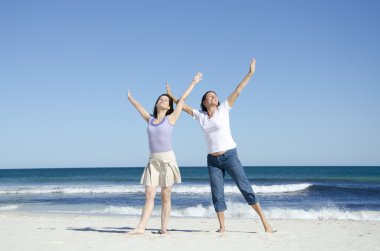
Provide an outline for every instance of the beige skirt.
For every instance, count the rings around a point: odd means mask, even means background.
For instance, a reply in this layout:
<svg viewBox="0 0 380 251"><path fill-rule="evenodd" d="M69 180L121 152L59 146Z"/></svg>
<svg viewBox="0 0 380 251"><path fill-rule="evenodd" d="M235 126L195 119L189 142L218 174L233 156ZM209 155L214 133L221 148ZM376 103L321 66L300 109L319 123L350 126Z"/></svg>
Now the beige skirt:
<svg viewBox="0 0 380 251"><path fill-rule="evenodd" d="M175 156L173 150L168 152L158 153L151 153L149 159L148 163L144 170L141 180L141 184L149 186L156 186L167 187L171 186L176 183L181 183L181 178L179 169L176 161Z"/></svg>

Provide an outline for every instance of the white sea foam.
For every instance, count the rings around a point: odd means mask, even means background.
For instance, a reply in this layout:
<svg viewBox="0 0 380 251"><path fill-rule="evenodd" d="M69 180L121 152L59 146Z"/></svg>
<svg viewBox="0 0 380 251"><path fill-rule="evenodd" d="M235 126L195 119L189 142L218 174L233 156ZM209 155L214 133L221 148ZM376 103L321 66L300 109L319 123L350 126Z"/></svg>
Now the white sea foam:
<svg viewBox="0 0 380 251"><path fill-rule="evenodd" d="M173 209L171 212L171 216L180 217L210 217L214 215L214 210L213 206L205 207L200 206L202 205L198 205L194 207L189 207L182 209ZM118 206L108 206L104 209L100 210L91 210L82 213L104 214L119 215L133 215L137 216L141 215L142 209L144 208L140 207ZM156 207L151 214L154 216L160 216L161 212L159 207Z"/></svg>
<svg viewBox="0 0 380 251"><path fill-rule="evenodd" d="M290 184L280 185L260 186L253 186L253 190L257 193L280 193L295 192L304 190L312 186L312 184L306 183L301 183L299 184Z"/></svg>
<svg viewBox="0 0 380 251"><path fill-rule="evenodd" d="M52 194L56 193L65 194L108 194L131 193L143 193L145 190L143 185L116 185L110 186L94 185L92 186L46 186L4 187L0 188L0 194ZM267 194L274 193L285 193L301 191L308 188L313 184L303 183L298 184L269 185L258 186L254 185L252 187L255 192ZM209 185L185 185L181 184L173 187L173 193L188 194L201 194L210 193L210 189ZM236 186L229 185L225 185L225 193L240 193Z"/></svg>
<svg viewBox="0 0 380 251"><path fill-rule="evenodd" d="M275 209L269 210L267 214L269 218L274 219L294 219L317 220L369 220L380 221L380 212L376 211L366 211L368 210L357 211L343 210L335 208L326 207L321 209L312 209L308 210L298 209Z"/></svg>
<svg viewBox="0 0 380 251"><path fill-rule="evenodd" d="M6 211L15 210L20 206L16 205L8 205L6 206L0 206L0 211Z"/></svg>
<svg viewBox="0 0 380 251"><path fill-rule="evenodd" d="M358 211L343 210L332 206L328 206L320 209L297 209L275 208L271 208L264 210L264 211L268 219L279 219L283 220L290 219L317 220L359 220L380 221L380 212L376 211L366 211L368 210ZM213 206L208 206L196 205L198 206L179 209L173 209L171 213L172 216L181 217L215 217L215 212ZM243 203L230 203L227 203L228 209L225 214L228 218L259 218L250 207ZM142 211L142 207L131 207L109 206L102 210L98 210L88 211L87 213L107 214L126 215L140 215ZM160 216L160 209L156 208L152 214L156 216Z"/></svg>
<svg viewBox="0 0 380 251"><path fill-rule="evenodd" d="M0 189L0 194L52 194L56 193L67 194L99 194L104 193L108 194L119 193L133 193L144 192L144 186L97 186L40 186L20 187L4 188Z"/></svg>

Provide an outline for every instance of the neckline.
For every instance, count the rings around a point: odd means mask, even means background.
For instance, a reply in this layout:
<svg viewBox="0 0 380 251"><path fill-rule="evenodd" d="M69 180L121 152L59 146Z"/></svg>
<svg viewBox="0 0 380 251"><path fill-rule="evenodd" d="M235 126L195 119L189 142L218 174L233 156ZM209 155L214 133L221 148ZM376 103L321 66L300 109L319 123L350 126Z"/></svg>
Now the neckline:
<svg viewBox="0 0 380 251"><path fill-rule="evenodd" d="M216 109L211 117L210 118L207 111L205 111L205 115L206 114L208 120L212 120L215 116L218 111L218 109Z"/></svg>
<svg viewBox="0 0 380 251"><path fill-rule="evenodd" d="M157 118L153 117L152 117L150 125L151 124L153 126L158 126L162 124L166 119L167 116L165 116L163 120L162 118L162 121L156 124L154 124L154 120Z"/></svg>

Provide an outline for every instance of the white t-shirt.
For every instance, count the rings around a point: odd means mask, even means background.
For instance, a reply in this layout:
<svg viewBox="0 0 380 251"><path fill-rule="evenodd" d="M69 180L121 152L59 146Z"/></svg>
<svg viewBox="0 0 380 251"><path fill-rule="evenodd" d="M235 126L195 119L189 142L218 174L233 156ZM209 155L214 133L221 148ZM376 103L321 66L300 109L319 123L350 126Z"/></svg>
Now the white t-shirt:
<svg viewBox="0 0 380 251"><path fill-rule="evenodd" d="M193 118L198 120L203 131L208 149L208 153L212 153L229 150L235 148L236 148L236 144L232 137L230 128L229 117L229 112L231 108L226 99L222 104L220 104L215 112L211 118L209 118L207 112L193 109Z"/></svg>

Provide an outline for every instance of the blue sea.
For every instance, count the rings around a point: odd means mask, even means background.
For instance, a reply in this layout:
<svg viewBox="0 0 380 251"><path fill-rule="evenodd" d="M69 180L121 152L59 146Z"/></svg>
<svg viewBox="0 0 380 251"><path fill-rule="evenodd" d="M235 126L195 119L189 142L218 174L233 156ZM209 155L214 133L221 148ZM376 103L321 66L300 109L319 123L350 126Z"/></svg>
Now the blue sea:
<svg viewBox="0 0 380 251"><path fill-rule="evenodd" d="M355 166L333 167L323 166L293 167L289 166L273 167L256 167L244 167L253 188L257 195L267 217L271 219L325 219L380 220L380 167L365 167ZM49 169L0 169L0 211L10 211L51 213L110 215L140 215L144 202L144 186L139 183L144 168L71 168ZM172 191L172 216L181 217L216 217L212 204L208 178L207 167L181 167L182 183L174 186ZM254 212L246 205L244 198L226 173L225 192L228 209L225 217L240 218L257 218ZM153 215L160 215L160 189L158 189Z"/></svg>

